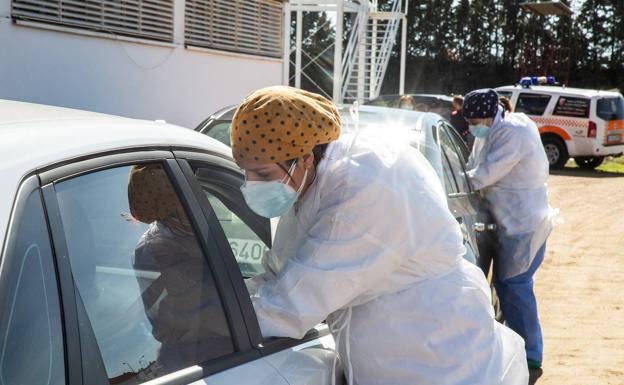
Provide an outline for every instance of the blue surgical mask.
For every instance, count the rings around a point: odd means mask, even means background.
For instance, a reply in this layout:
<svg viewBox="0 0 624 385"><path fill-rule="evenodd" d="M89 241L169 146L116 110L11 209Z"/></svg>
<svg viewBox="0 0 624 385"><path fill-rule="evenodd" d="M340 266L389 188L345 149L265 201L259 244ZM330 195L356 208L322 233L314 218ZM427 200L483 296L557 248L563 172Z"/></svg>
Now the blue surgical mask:
<svg viewBox="0 0 624 385"><path fill-rule="evenodd" d="M250 208L259 215L266 218L272 218L284 215L293 206L300 194L307 179L307 170L305 171L301 186L297 192L286 183L293 170L296 163L293 163L286 177L281 181L246 181L241 188L244 198Z"/></svg>
<svg viewBox="0 0 624 385"><path fill-rule="evenodd" d="M476 137L483 138L487 136L489 131L489 127L483 124L480 124L476 125L471 125L470 124L469 129L470 133Z"/></svg>

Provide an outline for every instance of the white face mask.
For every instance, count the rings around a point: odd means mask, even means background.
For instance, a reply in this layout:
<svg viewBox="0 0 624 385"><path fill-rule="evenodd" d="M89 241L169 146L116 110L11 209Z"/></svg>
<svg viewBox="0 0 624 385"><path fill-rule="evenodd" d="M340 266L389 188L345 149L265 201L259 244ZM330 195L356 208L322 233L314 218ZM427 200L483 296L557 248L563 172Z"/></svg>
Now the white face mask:
<svg viewBox="0 0 624 385"><path fill-rule="evenodd" d="M305 170L303 179L301 185L297 191L287 184L287 181L294 170L296 161L290 168L285 178L280 181L246 181L241 188L244 198L250 208L259 215L266 218L272 218L281 216L287 212L291 208L298 198L307 180L308 169Z"/></svg>
<svg viewBox="0 0 624 385"><path fill-rule="evenodd" d="M489 131L489 126L483 124L480 124L476 125L471 125L469 126L469 130L473 136L477 137L482 138L487 136Z"/></svg>

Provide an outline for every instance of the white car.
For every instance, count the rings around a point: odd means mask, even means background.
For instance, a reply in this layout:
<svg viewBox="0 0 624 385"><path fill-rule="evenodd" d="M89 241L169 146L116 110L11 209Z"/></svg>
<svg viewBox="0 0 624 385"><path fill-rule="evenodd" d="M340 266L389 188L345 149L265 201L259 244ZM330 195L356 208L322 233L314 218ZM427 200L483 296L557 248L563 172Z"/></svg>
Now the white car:
<svg viewBox="0 0 624 385"><path fill-rule="evenodd" d="M258 273L236 259L256 260L272 244L269 221L256 215L245 206L239 187L244 177L231 158L228 148L205 135L163 123L136 120L80 111L9 101L0 101L0 181L0 228L2 248L0 274L0 384L98 385L111 384L164 384L316 385L331 384L333 374L342 382L342 371L333 369L336 357L327 327L320 324L302 340L279 338L263 340L244 281L244 276ZM160 217L160 208L178 209L177 221L189 227L161 226L173 217ZM136 174L153 184L141 184ZM239 242L239 249L233 251L230 244Z"/></svg>
<svg viewBox="0 0 624 385"><path fill-rule="evenodd" d="M598 167L606 156L620 156L624 151L624 98L620 93L597 90L526 84L495 88L499 95L509 97L514 107L514 111L526 113L538 126L551 168L562 168L569 158L573 158L579 167L592 169Z"/></svg>

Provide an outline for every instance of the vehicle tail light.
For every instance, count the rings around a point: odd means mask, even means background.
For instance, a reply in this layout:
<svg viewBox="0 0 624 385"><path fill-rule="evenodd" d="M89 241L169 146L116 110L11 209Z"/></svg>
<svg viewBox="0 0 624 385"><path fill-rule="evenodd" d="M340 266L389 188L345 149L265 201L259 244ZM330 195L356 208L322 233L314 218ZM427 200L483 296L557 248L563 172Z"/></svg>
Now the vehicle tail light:
<svg viewBox="0 0 624 385"><path fill-rule="evenodd" d="M595 138L597 135L597 126L595 122L591 121L590 120L588 128L588 132L587 136L590 138Z"/></svg>

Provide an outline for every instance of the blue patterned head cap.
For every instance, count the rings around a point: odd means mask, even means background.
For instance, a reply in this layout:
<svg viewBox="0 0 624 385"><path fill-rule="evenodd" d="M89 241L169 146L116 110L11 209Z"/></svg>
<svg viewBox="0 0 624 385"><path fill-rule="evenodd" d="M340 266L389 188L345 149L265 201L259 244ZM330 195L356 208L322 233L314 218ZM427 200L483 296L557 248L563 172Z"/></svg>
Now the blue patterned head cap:
<svg viewBox="0 0 624 385"><path fill-rule="evenodd" d="M464 119L477 119L494 118L496 115L498 110L499 98L498 94L492 89L481 89L472 91L465 96L462 111Z"/></svg>

